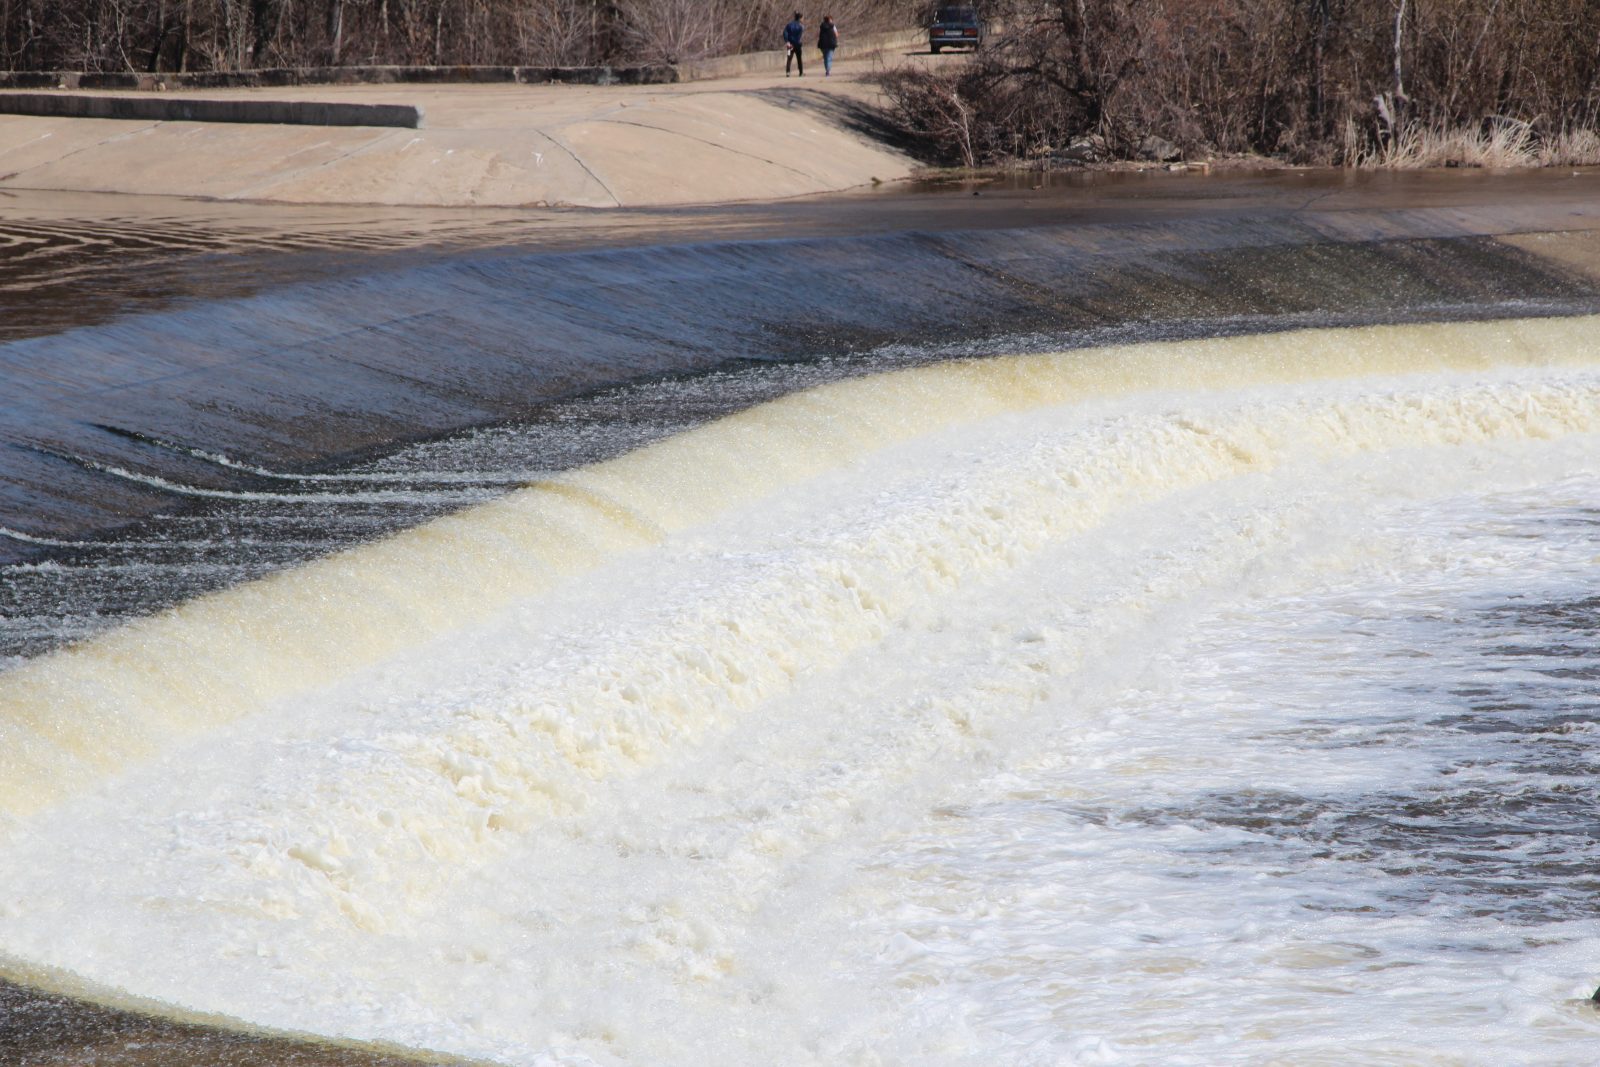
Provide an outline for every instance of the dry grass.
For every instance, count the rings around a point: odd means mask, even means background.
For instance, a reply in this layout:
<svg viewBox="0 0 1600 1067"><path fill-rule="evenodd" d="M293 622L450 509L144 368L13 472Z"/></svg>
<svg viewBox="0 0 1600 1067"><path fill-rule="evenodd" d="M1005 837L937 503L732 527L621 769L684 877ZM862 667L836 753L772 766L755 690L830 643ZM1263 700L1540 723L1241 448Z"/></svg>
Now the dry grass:
<svg viewBox="0 0 1600 1067"><path fill-rule="evenodd" d="M1600 165L1600 133L1588 127L1563 131L1549 139L1540 149L1540 164L1547 166L1583 166Z"/></svg>
<svg viewBox="0 0 1600 1067"><path fill-rule="evenodd" d="M1347 120L1343 133L1343 158L1347 166L1365 169L1419 169L1441 167L1485 168L1489 169L1600 165L1600 133L1588 128L1567 129L1555 134L1541 137L1532 124L1521 120L1498 119L1479 127L1449 127L1411 123L1381 137L1375 145L1364 137L1354 121Z"/></svg>
<svg viewBox="0 0 1600 1067"><path fill-rule="evenodd" d="M1538 166L1538 143L1528 123L1508 121L1493 124L1485 128L1454 128L1417 124L1403 125L1381 137L1376 145L1355 145L1355 154L1346 156L1347 164L1366 169L1418 169L1440 167L1511 168Z"/></svg>

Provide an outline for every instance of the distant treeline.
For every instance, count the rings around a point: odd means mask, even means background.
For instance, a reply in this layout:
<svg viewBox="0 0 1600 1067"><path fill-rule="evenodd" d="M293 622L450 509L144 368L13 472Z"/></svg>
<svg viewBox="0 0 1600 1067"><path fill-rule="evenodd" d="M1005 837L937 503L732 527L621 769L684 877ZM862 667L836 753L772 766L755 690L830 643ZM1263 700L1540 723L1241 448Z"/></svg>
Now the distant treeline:
<svg viewBox="0 0 1600 1067"><path fill-rule="evenodd" d="M437 65L490 64L554 66L673 62L781 46L781 29L794 11L794 0L0 0L0 69L163 72L357 64ZM828 13L854 33L902 27L919 18L925 5L904 0L831 0ZM808 14L814 27L823 11Z"/></svg>
<svg viewBox="0 0 1600 1067"><path fill-rule="evenodd" d="M1592 136L1600 106L1600 3L1595 0L1009 0L982 8L1003 30L973 65L925 74L901 72L886 79L903 119L943 161L973 165L1034 157L1164 155L1170 146L1189 154L1262 152L1300 162L1391 163L1492 163L1501 149L1507 162L1600 162L1600 140Z"/></svg>

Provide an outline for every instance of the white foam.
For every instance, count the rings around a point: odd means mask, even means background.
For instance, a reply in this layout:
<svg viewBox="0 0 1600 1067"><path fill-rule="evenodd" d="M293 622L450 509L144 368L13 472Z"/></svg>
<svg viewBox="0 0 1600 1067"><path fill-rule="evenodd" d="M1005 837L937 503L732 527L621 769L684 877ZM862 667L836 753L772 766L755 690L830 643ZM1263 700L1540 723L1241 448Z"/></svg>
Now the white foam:
<svg viewBox="0 0 1600 1067"><path fill-rule="evenodd" d="M391 1041L514 1063L1334 1062L1359 1042L1371 1060L1473 1062L1483 1048L1511 1048L1555 1062L1594 1037L1592 1023L1560 1003L1587 984L1588 924L1541 930L1549 948L1443 913L1304 911L1304 895L1359 901L1373 870L1313 860L1242 830L1130 821L1128 812L1277 781L1350 796L1434 772L1440 755L1420 745L1302 751L1273 732L1318 727L1377 737L1408 714L1394 687L1429 677L1425 662L1387 688L1368 683L1369 658L1396 646L1378 622L1521 583L1559 587L1600 554L1580 538L1476 536L1463 560L1459 530L1491 530L1508 500L1592 500L1600 399L1592 321L1334 332L931 368L792 398L381 545L201 602L137 633L11 672L12 737L46 737L6 763L12 826L0 854L0 948L14 957L181 1006L277 1027Z"/></svg>

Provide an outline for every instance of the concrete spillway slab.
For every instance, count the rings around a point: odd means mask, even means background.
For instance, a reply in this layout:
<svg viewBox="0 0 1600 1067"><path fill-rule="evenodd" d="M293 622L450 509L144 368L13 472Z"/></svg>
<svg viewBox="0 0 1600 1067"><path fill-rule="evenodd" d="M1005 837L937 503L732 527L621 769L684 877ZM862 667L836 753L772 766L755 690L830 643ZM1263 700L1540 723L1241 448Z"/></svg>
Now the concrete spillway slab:
<svg viewBox="0 0 1600 1067"><path fill-rule="evenodd" d="M173 122L242 123L322 126L355 126L421 128L423 117L421 108L409 104L287 100L222 99L152 96L116 96L67 93L0 92L0 114L48 117Z"/></svg>
<svg viewBox="0 0 1600 1067"><path fill-rule="evenodd" d="M516 418L562 397L646 378L708 370L732 360L789 360L909 341L977 341L998 335L1034 334L1068 346L1073 338L1164 337L1306 325L1591 312L1598 306L1594 282L1567 264L1498 242L1513 217L1542 232L1595 225L1586 184L1550 181L1532 206L1496 201L1493 186L1448 208L1281 211L1244 217L1239 208L1164 222L931 231L921 222L868 235L733 241L558 252L520 250L451 257L273 289L244 299L207 301L0 345L0 526L13 533L0 558L30 553L29 541L84 537L206 493L242 488L243 470L300 471L415 439ZM241 465L196 472L194 456L230 456ZM928 210L958 212L964 200L946 197ZM888 203L863 200L857 210L881 214Z"/></svg>
<svg viewBox="0 0 1600 1067"><path fill-rule="evenodd" d="M435 86L290 86L271 90L215 89L200 95L0 93L0 187L308 203L504 206L624 207L788 198L907 177L912 159L854 128L832 110L868 107L870 86L848 84L841 75L825 91L774 92L773 79L658 86L439 85Z"/></svg>

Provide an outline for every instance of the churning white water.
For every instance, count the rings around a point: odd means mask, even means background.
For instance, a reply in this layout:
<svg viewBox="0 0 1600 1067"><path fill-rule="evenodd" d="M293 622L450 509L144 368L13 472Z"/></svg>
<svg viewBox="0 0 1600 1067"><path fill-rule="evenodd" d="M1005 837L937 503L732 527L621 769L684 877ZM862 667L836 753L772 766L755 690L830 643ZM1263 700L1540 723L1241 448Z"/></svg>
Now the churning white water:
<svg viewBox="0 0 1600 1067"><path fill-rule="evenodd" d="M1600 975L1591 813L1600 751L1600 321L1580 319L1300 333L933 366L805 392L352 552L215 595L0 674L0 948L20 974L277 1028L370 1039L513 1064L1586 1063L1600 1035L1587 995Z"/></svg>

